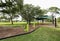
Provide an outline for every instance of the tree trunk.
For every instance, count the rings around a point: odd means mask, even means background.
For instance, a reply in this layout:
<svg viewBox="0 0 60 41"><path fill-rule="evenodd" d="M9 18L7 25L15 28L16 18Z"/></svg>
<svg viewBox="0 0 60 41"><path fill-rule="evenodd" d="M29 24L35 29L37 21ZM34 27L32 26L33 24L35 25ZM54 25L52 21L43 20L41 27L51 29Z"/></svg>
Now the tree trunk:
<svg viewBox="0 0 60 41"><path fill-rule="evenodd" d="M54 17L52 13L52 24L54 24Z"/></svg>
<svg viewBox="0 0 60 41"><path fill-rule="evenodd" d="M11 24L13 24L12 15L10 19L11 19Z"/></svg>
<svg viewBox="0 0 60 41"><path fill-rule="evenodd" d="M44 19L42 19L42 23L44 23Z"/></svg>
<svg viewBox="0 0 60 41"><path fill-rule="evenodd" d="M27 25L28 23L30 26L31 22L30 24L31 21L29 21L31 20L27 21Z"/></svg>

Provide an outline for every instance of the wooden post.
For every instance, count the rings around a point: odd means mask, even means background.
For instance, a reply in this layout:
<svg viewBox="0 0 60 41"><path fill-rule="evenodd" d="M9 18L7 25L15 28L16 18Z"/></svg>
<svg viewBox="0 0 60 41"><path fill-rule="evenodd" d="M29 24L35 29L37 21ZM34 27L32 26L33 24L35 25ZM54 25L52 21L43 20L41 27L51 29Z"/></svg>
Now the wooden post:
<svg viewBox="0 0 60 41"><path fill-rule="evenodd" d="M56 17L55 19L55 28L57 26Z"/></svg>

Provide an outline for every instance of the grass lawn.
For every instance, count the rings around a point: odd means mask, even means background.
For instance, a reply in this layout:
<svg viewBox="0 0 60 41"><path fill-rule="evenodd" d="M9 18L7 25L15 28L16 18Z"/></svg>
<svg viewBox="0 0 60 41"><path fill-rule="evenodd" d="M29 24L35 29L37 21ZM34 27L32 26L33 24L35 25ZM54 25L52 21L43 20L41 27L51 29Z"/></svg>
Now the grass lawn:
<svg viewBox="0 0 60 41"><path fill-rule="evenodd" d="M23 26L27 24L27 22L13 22L13 25L10 23L12 22L0 22L0 26L12 26L16 27L14 26ZM34 24L39 24L39 22L31 22L32 24L36 23ZM50 22L46 22L45 24L50 24Z"/></svg>
<svg viewBox="0 0 60 41"><path fill-rule="evenodd" d="M13 26L13 27L18 26L22 26L28 24L25 22L14 22L13 25L10 23L12 22L0 22L0 26Z"/></svg>
<svg viewBox="0 0 60 41"><path fill-rule="evenodd" d="M1 40L0 41L60 41L60 28L50 28L46 27L42 27L33 32L29 34L20 36L13 37Z"/></svg>
<svg viewBox="0 0 60 41"><path fill-rule="evenodd" d="M0 26L12 26L14 27L19 26L24 26L28 23L26 22L13 22L13 25L10 23L12 22L0 22ZM39 24L36 22L31 22L32 24L36 23L34 24Z"/></svg>

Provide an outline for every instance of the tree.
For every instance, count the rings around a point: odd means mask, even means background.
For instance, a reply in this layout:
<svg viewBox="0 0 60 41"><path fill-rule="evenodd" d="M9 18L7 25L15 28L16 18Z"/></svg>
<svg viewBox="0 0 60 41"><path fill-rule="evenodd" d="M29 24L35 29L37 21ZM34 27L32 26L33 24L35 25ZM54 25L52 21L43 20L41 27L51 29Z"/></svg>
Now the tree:
<svg viewBox="0 0 60 41"><path fill-rule="evenodd" d="M47 18L44 18L48 16L45 15L43 15L47 13L47 10L43 9L39 9L41 10L38 12L36 13L38 13L35 18L38 20L42 20L42 23L45 21L43 20Z"/></svg>
<svg viewBox="0 0 60 41"><path fill-rule="evenodd" d="M13 8L12 8L14 4L13 4L14 2L12 0L5 0L6 3L3 2L3 1L1 2L2 4L1 7L5 8L5 9L1 10L1 12L3 12L5 14L6 13L9 14L11 16L10 19L11 19L11 22L13 24L13 21L12 21L12 10ZM5 4L5 5L4 4Z"/></svg>
<svg viewBox="0 0 60 41"><path fill-rule="evenodd" d="M30 4L27 4L23 6L23 10L21 12L21 16L26 20L29 25L30 23L30 22L34 20L34 16L38 15L42 12L41 11L40 7L34 7L34 6Z"/></svg>
<svg viewBox="0 0 60 41"><path fill-rule="evenodd" d="M5 5L6 7L6 2L5 4L2 0L0 0L0 8L3 10L0 10L1 13L2 11L2 15L3 15L1 18L5 18L4 17L5 14L3 14L3 13L7 12L4 10Z"/></svg>
<svg viewBox="0 0 60 41"><path fill-rule="evenodd" d="M5 3L3 1L1 1L2 4L0 4L1 7L4 7L5 9L2 10L1 12L8 14L10 16L11 23L13 24L13 20L12 20L14 16L17 12L19 12L20 8L22 8L22 7L20 7L22 4L21 4L22 2L20 3L20 0L17 1L16 0L5 0ZM4 4L6 4L4 5ZM19 4L18 3L19 3ZM18 8L19 7L19 8Z"/></svg>
<svg viewBox="0 0 60 41"><path fill-rule="evenodd" d="M27 4L23 6L23 10L21 12L21 16L26 20L29 25L30 23L30 22L33 18L32 13L33 15L32 8L33 10L33 5L29 5Z"/></svg>
<svg viewBox="0 0 60 41"><path fill-rule="evenodd" d="M53 17L55 17L54 14L58 14L60 12L58 12L60 9L57 7L51 7L50 6L49 11L52 12L52 22L54 25L54 18L56 23L56 18Z"/></svg>
<svg viewBox="0 0 60 41"><path fill-rule="evenodd" d="M25 0L15 0L17 3L18 7L16 7L20 10L18 11L21 12L23 8L23 1Z"/></svg>
<svg viewBox="0 0 60 41"><path fill-rule="evenodd" d="M41 14L42 12L41 18L43 18L42 21L43 24L44 22L44 20L47 19L48 16L43 14L46 14L48 11L46 9L42 9L42 10ZM45 19L45 17L46 17L46 18Z"/></svg>

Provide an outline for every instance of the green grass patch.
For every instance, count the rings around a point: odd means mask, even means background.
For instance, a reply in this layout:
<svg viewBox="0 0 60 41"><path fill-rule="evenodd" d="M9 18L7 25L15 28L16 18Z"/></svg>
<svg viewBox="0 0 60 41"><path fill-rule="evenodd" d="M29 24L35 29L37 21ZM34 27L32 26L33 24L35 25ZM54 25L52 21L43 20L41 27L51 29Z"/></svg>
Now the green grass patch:
<svg viewBox="0 0 60 41"><path fill-rule="evenodd" d="M27 22L13 22L13 24L27 24ZM0 22L0 26L2 23L2 25L7 24L11 24L11 22ZM38 23L36 22L30 22L33 23Z"/></svg>
<svg viewBox="0 0 60 41"><path fill-rule="evenodd" d="M13 26L13 27L20 26L24 26L28 23L24 22L14 22L13 25L10 23L12 22L0 22L0 26Z"/></svg>
<svg viewBox="0 0 60 41"><path fill-rule="evenodd" d="M18 36L10 38L4 39L5 40L0 40L1 41L60 41L60 28L58 31L58 28L50 28L46 27L42 27L38 29L32 33L26 35Z"/></svg>
<svg viewBox="0 0 60 41"><path fill-rule="evenodd" d="M12 22L0 22L0 26L11 26L15 27L20 26L26 26L27 24L27 22L13 22L13 26L11 23ZM34 23L37 24L39 23L37 22L32 22L31 21L32 26Z"/></svg>

